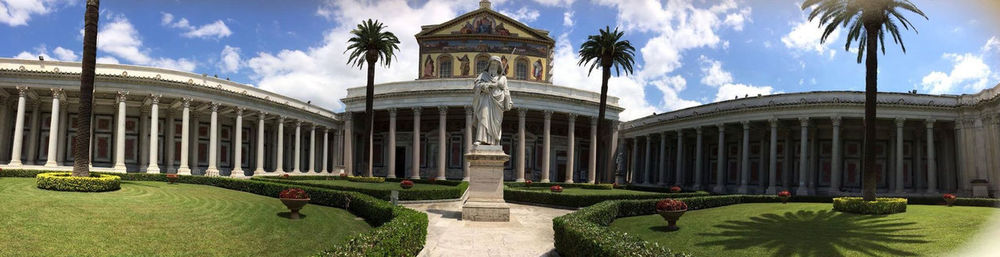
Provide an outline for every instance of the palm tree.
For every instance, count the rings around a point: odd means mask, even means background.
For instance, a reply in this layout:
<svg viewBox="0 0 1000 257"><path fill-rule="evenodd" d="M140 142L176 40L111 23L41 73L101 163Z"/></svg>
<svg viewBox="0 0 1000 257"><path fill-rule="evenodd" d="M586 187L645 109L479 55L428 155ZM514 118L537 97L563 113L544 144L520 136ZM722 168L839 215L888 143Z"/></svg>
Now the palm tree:
<svg viewBox="0 0 1000 257"><path fill-rule="evenodd" d="M86 4L83 45L81 78L80 91L80 104L76 124L76 136L74 140L73 155L74 153L74 167L72 172L72 176L85 177L89 177L89 169L90 161L89 150L90 142L91 120L93 105L93 96L95 76L97 36L99 16L99 0L88 0Z"/></svg>
<svg viewBox="0 0 1000 257"><path fill-rule="evenodd" d="M602 79L598 121L598 133L601 139L597 143L597 148L603 153L599 156L610 156L604 152L608 150L607 146L609 137L604 136L607 129L605 118L607 103L608 82L611 76L611 68L614 67L618 76L620 76L623 69L626 75L633 73L635 49L628 40L622 40L623 31L619 31L617 27L613 32L607 25L605 29L600 29L598 35L590 35L587 40L582 44L578 53L580 58L578 65L583 66L589 65L588 77L599 65L602 71ZM609 165L598 165L598 174L605 174L604 170ZM607 160L604 158L598 158L598 160Z"/></svg>
<svg viewBox="0 0 1000 257"><path fill-rule="evenodd" d="M894 42L899 44L905 54L906 49L898 30L900 24L905 30L916 29L909 20L900 13L901 9L915 13L927 19L926 15L908 0L807 0L800 6L803 10L813 7L808 17L810 21L818 17L823 31L821 43L826 41L829 35L840 27L849 29L845 45L845 50L849 50L853 42L857 42L857 62L861 63L863 56L866 56L865 101L863 167L864 172L863 185L863 198L867 201L875 201L877 175L874 166L874 146L876 125L877 73L877 53L880 48L885 55L885 43L884 38L885 32L889 32Z"/></svg>
<svg viewBox="0 0 1000 257"><path fill-rule="evenodd" d="M372 176L372 144L373 126L374 122L373 103L375 68L376 62L381 61L387 67L389 67L400 42L394 34L388 31L383 31L387 28L382 23L376 20L369 19L358 24L357 28L351 31L352 36L348 41L349 44L345 52L350 51L348 63L360 68L367 67L366 101L365 118L365 137L367 141L365 153L367 162L367 176Z"/></svg>

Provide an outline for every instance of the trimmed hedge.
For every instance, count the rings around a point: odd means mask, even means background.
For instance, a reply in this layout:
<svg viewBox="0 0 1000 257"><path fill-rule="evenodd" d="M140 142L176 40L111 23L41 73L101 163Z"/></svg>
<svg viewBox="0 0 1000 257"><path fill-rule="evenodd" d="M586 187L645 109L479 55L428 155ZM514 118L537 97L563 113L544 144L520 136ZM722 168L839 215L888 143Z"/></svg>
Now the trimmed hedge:
<svg viewBox="0 0 1000 257"><path fill-rule="evenodd" d="M839 197L837 198L833 198L833 209L838 211L861 214L874 214L878 215L883 214L893 214L906 212L906 207L908 202L906 198L878 198L874 201L866 201L861 197Z"/></svg>
<svg viewBox="0 0 1000 257"><path fill-rule="evenodd" d="M564 188L576 188L589 189L610 190L614 189L612 184L600 184L578 183L545 183L533 182L530 187L548 188L554 185L558 185ZM504 184L510 187L528 187L526 183L522 182L507 182Z"/></svg>
<svg viewBox="0 0 1000 257"><path fill-rule="evenodd" d="M671 193L670 188L673 186L646 186L630 184L627 184L621 187L630 190L652 192ZM694 192L687 189L682 187L682 192Z"/></svg>
<svg viewBox="0 0 1000 257"><path fill-rule="evenodd" d="M50 172L36 175L36 186L41 189L61 191L92 192L103 192L119 190L121 178L117 176L98 174L92 174L88 177L73 177L71 173L67 172Z"/></svg>
<svg viewBox="0 0 1000 257"><path fill-rule="evenodd" d="M369 183L381 183L385 182L385 178L381 177L365 177L349 176L348 175L347 180L352 182Z"/></svg>
<svg viewBox="0 0 1000 257"><path fill-rule="evenodd" d="M414 200L428 200L451 199L461 198L468 187L468 182L460 181L449 181L447 182L437 181L433 184L446 185L454 185L454 188L444 189L408 190L398 189L399 195L399 200L407 201ZM338 185L311 183L307 180L292 180L268 178L260 178L256 177L251 180L258 180L281 183L299 186L310 186L337 190L359 192L380 199L388 201L391 200L391 192L394 190L377 189L354 187L349 187ZM425 184L431 184L425 180L414 180L414 183Z"/></svg>
<svg viewBox="0 0 1000 257"><path fill-rule="evenodd" d="M611 200L646 199L681 198L699 196L706 196L710 194L706 192L680 193L646 194L632 194L622 190L611 191L607 194L591 195L578 195L554 193L548 191L536 190L519 189L515 187L505 187L504 192L504 200L509 201L533 203L569 207L583 207L593 205L604 201ZM533 183L532 187L536 187ZM619 191L621 193L613 193Z"/></svg>
<svg viewBox="0 0 1000 257"><path fill-rule="evenodd" d="M400 206L395 206L388 202L357 192L340 191L310 186L298 186L310 194L312 204L342 208L362 218L374 228L368 232L351 236L344 242L318 254L324 256L416 256L423 248L427 233L428 219L426 214ZM272 197L277 197L282 190L287 189L290 185L268 181L196 176L179 176L177 183L183 183L207 185ZM124 180L151 181L166 181L165 174L137 173L106 173L90 172L94 174L117 176ZM31 177L46 171L30 170L1 170L0 177Z"/></svg>

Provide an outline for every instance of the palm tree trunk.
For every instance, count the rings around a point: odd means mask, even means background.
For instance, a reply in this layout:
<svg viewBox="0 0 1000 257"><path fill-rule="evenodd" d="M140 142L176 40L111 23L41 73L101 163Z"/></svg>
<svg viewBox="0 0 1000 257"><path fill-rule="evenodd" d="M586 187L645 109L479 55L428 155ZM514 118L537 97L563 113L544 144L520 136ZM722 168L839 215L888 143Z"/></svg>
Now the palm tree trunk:
<svg viewBox="0 0 1000 257"><path fill-rule="evenodd" d="M602 66L602 83L599 107L598 124L598 138L597 147L601 153L597 159L599 160L605 160L606 165L598 165L599 169L597 170L597 174L609 174L608 168L611 167L612 159L609 145L616 142L609 142L610 137L607 133L607 123L605 118L607 105L607 101L608 81L610 77L610 66ZM614 176L618 174L611 174L612 180L615 180Z"/></svg>
<svg viewBox="0 0 1000 257"><path fill-rule="evenodd" d="M367 68L366 104L365 115L365 137L367 140L365 150L367 165L366 176L370 177L373 176L373 151L373 130L374 118L373 101L374 89L375 67L375 60L369 57Z"/></svg>
<svg viewBox="0 0 1000 257"><path fill-rule="evenodd" d="M862 198L867 201L874 201L876 193L878 172L875 168L876 120L877 88L877 46L878 40L877 36L878 26L865 25L866 37L866 80L864 115L864 134L863 167L864 173Z"/></svg>
<svg viewBox="0 0 1000 257"><path fill-rule="evenodd" d="M99 0L88 0L85 13L85 23L83 44L80 92L80 105L77 118L76 127L76 133L73 150L74 158L74 167L72 173L73 176L84 177L89 177L89 172L90 158L89 153L91 120L93 104L93 96L95 76L97 36L99 17Z"/></svg>

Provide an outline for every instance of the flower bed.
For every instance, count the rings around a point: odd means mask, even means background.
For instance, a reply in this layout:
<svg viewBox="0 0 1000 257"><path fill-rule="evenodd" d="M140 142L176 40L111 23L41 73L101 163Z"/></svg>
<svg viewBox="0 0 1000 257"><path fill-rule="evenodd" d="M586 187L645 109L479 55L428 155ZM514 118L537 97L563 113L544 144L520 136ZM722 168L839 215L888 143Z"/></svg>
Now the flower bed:
<svg viewBox="0 0 1000 257"><path fill-rule="evenodd" d="M908 202L906 198L878 198L874 201L865 201L860 197L839 197L833 199L833 209L838 211L861 214L890 214L906 212L906 206Z"/></svg>
<svg viewBox="0 0 1000 257"><path fill-rule="evenodd" d="M117 176L98 174L92 174L88 177L74 177L68 172L53 172L37 174L36 179L36 186L41 189L61 191L92 192L102 192L119 190L121 178Z"/></svg>
<svg viewBox="0 0 1000 257"><path fill-rule="evenodd" d="M710 194L706 192L674 193L662 193L634 192L626 190L617 189L611 190L594 190L601 192L598 194L589 194L585 195L573 194L567 192L563 193L554 193L549 190L535 190L509 186L504 188L504 197L505 201L533 203L569 207L583 207L588 206L608 200L641 199L651 199L678 198L698 196L706 196ZM548 189L548 187L537 186L533 183L532 188Z"/></svg>
<svg viewBox="0 0 1000 257"><path fill-rule="evenodd" d="M349 237L346 241L320 253L324 256L415 256L422 250L427 234L428 219L426 214L400 206L395 206L388 202L357 192L340 191L317 187L305 186L300 188L308 192L312 204L343 208L360 217L375 228L368 232ZM177 182L182 183L207 185L272 197L279 195L281 191L287 188L287 184L267 181L198 176L180 176ZM118 177L124 180L155 181L166 181L166 176L162 174L138 173L92 173L91 174ZM0 171L0 177L31 177L46 171L30 170L7 170Z"/></svg>

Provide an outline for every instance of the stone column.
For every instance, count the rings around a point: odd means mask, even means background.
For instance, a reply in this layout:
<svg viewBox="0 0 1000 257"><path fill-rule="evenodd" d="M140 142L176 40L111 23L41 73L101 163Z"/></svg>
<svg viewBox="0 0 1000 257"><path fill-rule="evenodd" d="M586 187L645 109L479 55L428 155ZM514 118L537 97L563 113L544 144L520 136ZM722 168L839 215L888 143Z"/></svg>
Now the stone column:
<svg viewBox="0 0 1000 257"><path fill-rule="evenodd" d="M277 135L276 137L277 145L275 153L276 153L275 161L276 165L275 172L278 173L287 173L284 169L284 136L284 123L285 117L279 115L277 125Z"/></svg>
<svg viewBox="0 0 1000 257"><path fill-rule="evenodd" d="M549 183L550 160L551 124L551 117L553 112L549 110L544 111L543 142L543 164L541 177L540 182L543 183Z"/></svg>
<svg viewBox="0 0 1000 257"><path fill-rule="evenodd" d="M302 172L301 167L301 151L302 147L301 140L301 129L302 121L298 119L295 124L295 136L293 154L293 170L292 172L297 174Z"/></svg>
<svg viewBox="0 0 1000 257"><path fill-rule="evenodd" d="M651 148L652 140L652 134L646 135L645 146L645 157L644 161L643 170L645 174L644 184L653 185L652 181L653 177L652 167L650 167L652 164L652 146Z"/></svg>
<svg viewBox="0 0 1000 257"><path fill-rule="evenodd" d="M147 173L166 173L160 171L158 164L158 132L159 134L158 122L159 116L158 105L161 95L150 95L151 103L150 128L149 139L149 164L146 170Z"/></svg>
<svg viewBox="0 0 1000 257"><path fill-rule="evenodd" d="M414 115L413 136L412 163L410 178L413 179L420 179L420 153L421 149L420 146L421 132L420 127L421 113L422 109L419 107L414 107L413 109Z"/></svg>
<svg viewBox="0 0 1000 257"><path fill-rule="evenodd" d="M209 142L208 166L205 173L205 176L219 176L218 163L218 126L219 128L218 119L218 110L220 103L213 102L210 107L211 111L210 119Z"/></svg>
<svg viewBox="0 0 1000 257"><path fill-rule="evenodd" d="M168 107L165 111L166 115L166 119L165 126L166 124L165 132L166 134L164 142L165 146L165 159L164 161L166 170L162 170L161 173L168 173L175 170L173 161L175 160L175 148L176 146L174 142L176 130L175 128L176 124L175 119L175 112Z"/></svg>
<svg viewBox="0 0 1000 257"><path fill-rule="evenodd" d="M698 126L700 127L696 127L696 148L695 153L696 159L695 161L694 184L692 188L694 190L701 190L702 186L702 173L703 153L702 147L703 141L702 137L703 133L702 131L702 127Z"/></svg>
<svg viewBox="0 0 1000 257"><path fill-rule="evenodd" d="M126 103L125 103L128 92L119 91L117 95L117 100L118 110L116 128L116 133L115 164L113 170L117 172L126 172L125 161L125 154L124 150L125 146L125 131L126 109Z"/></svg>
<svg viewBox="0 0 1000 257"><path fill-rule="evenodd" d="M140 172L149 172L145 170L148 168L149 160L148 161L149 153L149 140L142 140L142 136L151 134L149 125L151 120L150 119L150 111L144 109L140 107L140 114L139 119L137 125L139 129L139 133L136 138L137 146L139 150L139 154L137 154L138 162L137 160L137 165Z"/></svg>
<svg viewBox="0 0 1000 257"><path fill-rule="evenodd" d="M190 134L193 135L192 140L193 142L190 147L192 168L192 173L195 173L199 168L200 158L199 154L198 143L199 132L198 130L200 126L200 118L198 113L195 113L192 117L192 121L194 125L191 128Z"/></svg>
<svg viewBox="0 0 1000 257"><path fill-rule="evenodd" d="M525 182L525 164L526 160L525 151L526 146L525 133L526 133L525 126L525 121L526 117L527 109L522 108L518 108L518 117L519 121L518 126L518 141L516 175L516 182Z"/></svg>
<svg viewBox="0 0 1000 257"><path fill-rule="evenodd" d="M808 195L807 182L807 174L806 170L808 169L807 154L808 129L809 121L809 117L799 117L800 125L800 149L799 172L799 185L796 191L796 195Z"/></svg>
<svg viewBox="0 0 1000 257"><path fill-rule="evenodd" d="M597 125L598 125L596 117L590 117L591 122L590 133L589 153L588 164L588 168L587 183L594 184L596 181L597 152Z"/></svg>
<svg viewBox="0 0 1000 257"><path fill-rule="evenodd" d="M713 192L718 193L725 193L726 189L724 180L725 152L725 124L717 124L718 130L717 162L716 171L716 185L713 189Z"/></svg>
<svg viewBox="0 0 1000 257"><path fill-rule="evenodd" d="M473 126L473 110L471 105L467 105L464 107L465 113L465 123L466 125L464 146L466 150L465 153L471 153L473 142L472 134ZM454 158L463 158L463 181L470 181L470 162L464 158L464 156ZM523 182L523 168L520 177Z"/></svg>
<svg viewBox="0 0 1000 257"><path fill-rule="evenodd" d="M657 184L659 186L665 186L667 183L667 172L668 174L667 167L668 169L667 162L669 154L669 150L667 146L668 142L667 141L667 136L668 132L665 131L660 134L660 144L659 171L660 177Z"/></svg>
<svg viewBox="0 0 1000 257"><path fill-rule="evenodd" d="M396 166L396 150L395 152L396 144L396 124L397 112L398 112L396 108L389 108L389 131L387 136L388 146L388 161L387 166L388 168L386 178L396 178L395 174Z"/></svg>
<svg viewBox="0 0 1000 257"><path fill-rule="evenodd" d="M438 180L446 180L446 174L447 166L446 162L447 148L447 128L446 124L447 120L447 106L438 106L439 112L438 147L437 165L438 170L436 178Z"/></svg>
<svg viewBox="0 0 1000 257"><path fill-rule="evenodd" d="M935 119L929 119L925 121L926 126L927 144L927 186L928 184L927 194L934 195L938 194L937 187L937 163L935 150L934 135L934 127Z"/></svg>
<svg viewBox="0 0 1000 257"><path fill-rule="evenodd" d="M242 142L243 138L242 131L242 127L243 113L245 109L243 106L235 108L236 113L236 117L235 124L233 129L235 138L234 142L232 146L233 151L233 167L230 176L233 177L246 177L242 168Z"/></svg>
<svg viewBox="0 0 1000 257"><path fill-rule="evenodd" d="M831 177L830 194L836 195L840 193L841 180L842 174L842 157L840 133L842 117L838 116L835 116L831 118L832 120L832 150Z"/></svg>
<svg viewBox="0 0 1000 257"><path fill-rule="evenodd" d="M180 163L176 174L183 175L191 175L191 170L188 164L189 160L188 155L190 140L189 141L190 127L190 106L191 98L182 98L182 123L181 140L180 159Z"/></svg>
<svg viewBox="0 0 1000 257"><path fill-rule="evenodd" d="M684 186L684 176L683 163L684 157L683 152L683 131L679 129L677 131L677 137L678 135L677 142L676 151L677 151L675 163L676 167L675 172L676 182L675 184L679 186Z"/></svg>
<svg viewBox="0 0 1000 257"><path fill-rule="evenodd" d="M58 166L57 157L59 147L58 143L59 141L58 136L60 129L59 122L60 112L60 98L62 98L63 90L54 88L52 90L53 95L51 116L50 119L49 135L47 153L47 159L45 167L54 167Z"/></svg>
<svg viewBox="0 0 1000 257"><path fill-rule="evenodd" d="M904 171L903 166L904 162L903 155L903 136L904 138L903 130L905 122L905 118L895 118L896 130L896 151L895 155L896 159L896 166L894 190L895 194L899 194L903 193L904 187Z"/></svg>
<svg viewBox="0 0 1000 257"><path fill-rule="evenodd" d="M308 157L309 163L309 167L307 167L308 173L316 173L316 158L315 160L316 154L316 135L315 133L316 127L315 123L310 126L310 152Z"/></svg>
<svg viewBox="0 0 1000 257"><path fill-rule="evenodd" d="M749 141L750 121L742 121L743 131L741 151L740 185L737 191L740 194L748 194L748 183L750 166L749 165Z"/></svg>
<svg viewBox="0 0 1000 257"><path fill-rule="evenodd" d="M347 113L344 125L344 130L342 133L342 141L343 149L342 162L345 168L345 170L348 174L353 175L353 149L353 118L350 113Z"/></svg>
<svg viewBox="0 0 1000 257"><path fill-rule="evenodd" d="M622 176L620 180L619 174L617 170L617 166L615 162L618 149L619 141L619 121L610 121L611 124L610 127L612 131L611 138L609 142L610 146L610 151L608 152L606 164L605 166L607 174L613 182L623 185L625 181ZM607 122L605 121L597 121L600 122Z"/></svg>
<svg viewBox="0 0 1000 257"><path fill-rule="evenodd" d="M256 148L256 168L253 173L253 175L263 175L267 172L264 169L264 154L265 132L264 134L265 126L265 120L267 113L263 112L259 112L258 119L257 137Z"/></svg>
<svg viewBox="0 0 1000 257"><path fill-rule="evenodd" d="M40 133L40 117L41 103L40 99L32 103L32 114L29 135L29 139L27 160L28 164L32 165L36 164L38 149L38 144Z"/></svg>
<svg viewBox="0 0 1000 257"><path fill-rule="evenodd" d="M329 128L324 128L323 135L323 142L322 159L321 172L324 173L330 173L328 158L329 156ZM393 151L394 153L394 149L392 149Z"/></svg>
<svg viewBox="0 0 1000 257"><path fill-rule="evenodd" d="M574 183L575 163L575 126L576 114L569 113L568 116L568 128L567 132L568 136L567 149L567 161L565 177L564 183Z"/></svg>
<svg viewBox="0 0 1000 257"><path fill-rule="evenodd" d="M58 133L57 138L58 136L57 145L58 143L57 152L57 165L65 165L66 151L68 147L65 140L71 140L73 139L68 139L67 135L69 127L75 126L75 124L70 124L68 117L68 104L61 104L60 109L59 116L60 124ZM61 95L65 98L65 92ZM3 120L7 120L5 114ZM60 100L64 101L65 99Z"/></svg>
<svg viewBox="0 0 1000 257"><path fill-rule="evenodd" d="M768 184L765 193L769 195L774 195L777 191L776 186L777 174L776 176L777 168L777 136L778 118L771 118L768 120L770 125L769 160L769 165Z"/></svg>

